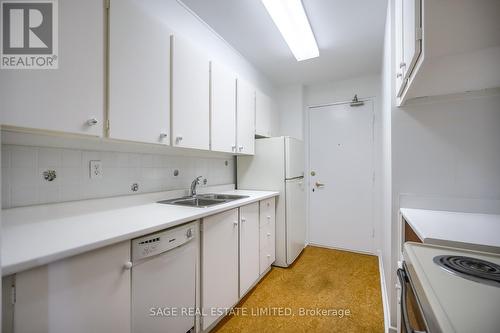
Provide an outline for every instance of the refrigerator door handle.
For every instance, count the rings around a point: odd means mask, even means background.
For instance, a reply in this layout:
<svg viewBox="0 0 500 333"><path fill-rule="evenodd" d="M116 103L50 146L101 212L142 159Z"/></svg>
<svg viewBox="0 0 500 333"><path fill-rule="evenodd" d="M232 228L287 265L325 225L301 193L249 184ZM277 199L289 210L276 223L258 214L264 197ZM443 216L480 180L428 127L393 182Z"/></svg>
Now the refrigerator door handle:
<svg viewBox="0 0 500 333"><path fill-rule="evenodd" d="M285 177L285 181L289 181L296 180L304 179L304 176L296 176L298 177L286 178Z"/></svg>

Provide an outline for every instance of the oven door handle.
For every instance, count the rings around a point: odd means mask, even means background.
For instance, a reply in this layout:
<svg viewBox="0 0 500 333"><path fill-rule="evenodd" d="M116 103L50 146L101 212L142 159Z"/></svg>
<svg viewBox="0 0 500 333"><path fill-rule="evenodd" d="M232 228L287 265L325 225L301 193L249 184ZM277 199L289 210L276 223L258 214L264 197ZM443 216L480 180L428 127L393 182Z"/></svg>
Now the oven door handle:
<svg viewBox="0 0 500 333"><path fill-rule="evenodd" d="M399 268L397 271L397 275L399 279L401 286L401 310L402 324L404 325L406 333L426 333L426 331L417 331L412 329L409 321L407 309L407 303L406 296L407 294L406 289L407 291L406 286L409 282L408 278L404 269Z"/></svg>

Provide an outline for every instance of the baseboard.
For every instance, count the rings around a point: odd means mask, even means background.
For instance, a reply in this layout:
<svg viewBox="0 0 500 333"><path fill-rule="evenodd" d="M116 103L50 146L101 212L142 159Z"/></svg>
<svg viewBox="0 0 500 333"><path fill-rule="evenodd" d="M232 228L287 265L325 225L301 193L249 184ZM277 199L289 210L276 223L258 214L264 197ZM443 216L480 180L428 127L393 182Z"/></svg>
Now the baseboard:
<svg viewBox="0 0 500 333"><path fill-rule="evenodd" d="M335 247L321 244L310 242L307 244L310 246L312 246L324 248L342 251L344 251L356 253L368 255L379 256L378 253L374 252L366 251L355 250L346 248Z"/></svg>
<svg viewBox="0 0 500 333"><path fill-rule="evenodd" d="M387 289L385 278L385 274L383 260L381 251L377 249L378 255L379 266L380 276L381 290L383 307L384 317L384 321L385 333L392 332L396 332L396 329L390 325L390 311L388 298Z"/></svg>

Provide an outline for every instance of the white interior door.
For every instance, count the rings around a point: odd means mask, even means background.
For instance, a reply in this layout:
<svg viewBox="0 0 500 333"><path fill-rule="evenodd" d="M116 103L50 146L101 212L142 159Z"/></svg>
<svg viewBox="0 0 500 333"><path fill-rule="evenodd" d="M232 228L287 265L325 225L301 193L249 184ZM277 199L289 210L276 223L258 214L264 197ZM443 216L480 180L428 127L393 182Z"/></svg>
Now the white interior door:
<svg viewBox="0 0 500 333"><path fill-rule="evenodd" d="M348 104L343 104L313 108L309 109L309 149L310 183L309 187L310 195L309 217L310 225L310 243L358 251L373 252L373 189L374 185L373 150L373 106L371 101L366 101L363 106L352 107Z"/></svg>

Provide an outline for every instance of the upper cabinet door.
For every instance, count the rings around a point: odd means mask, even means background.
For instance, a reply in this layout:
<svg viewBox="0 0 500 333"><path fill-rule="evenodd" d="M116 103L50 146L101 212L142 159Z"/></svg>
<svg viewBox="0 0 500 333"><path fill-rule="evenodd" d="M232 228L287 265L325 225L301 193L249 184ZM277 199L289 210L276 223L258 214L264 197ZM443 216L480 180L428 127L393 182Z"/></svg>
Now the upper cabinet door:
<svg viewBox="0 0 500 333"><path fill-rule="evenodd" d="M235 74L217 63L211 62L211 149L215 151L234 153L236 152L236 78Z"/></svg>
<svg viewBox="0 0 500 333"><path fill-rule="evenodd" d="M238 78L237 83L237 146L238 153L254 155L255 120L255 88L250 84L242 79Z"/></svg>
<svg viewBox="0 0 500 333"><path fill-rule="evenodd" d="M403 56L403 0L396 0L395 3L395 61L396 89L396 93L398 97L401 95L405 87L404 72L405 68Z"/></svg>
<svg viewBox="0 0 500 333"><path fill-rule="evenodd" d="M209 150L209 59L206 55L181 38L172 36L171 38L172 56L172 84L171 82L172 100L171 118L172 126L172 146L201 149Z"/></svg>
<svg viewBox="0 0 500 333"><path fill-rule="evenodd" d="M147 9L152 1L116 0L111 0L109 19L109 118L110 122L108 134L109 138L149 143L169 144L170 140L170 39L171 32L157 16L151 14Z"/></svg>
<svg viewBox="0 0 500 333"><path fill-rule="evenodd" d="M404 71L403 79L408 79L421 53L421 44L422 40L421 31L421 21L420 17L421 7L421 0L402 0L403 22L402 36L403 40L403 63L399 65Z"/></svg>
<svg viewBox="0 0 500 333"><path fill-rule="evenodd" d="M259 136L268 137L272 137L272 128L273 122L272 115L273 111L271 98L266 95L260 91L256 91L256 125L256 129L255 134Z"/></svg>
<svg viewBox="0 0 500 333"><path fill-rule="evenodd" d="M58 12L58 68L45 70L7 69L1 70L0 79L0 124L19 127L98 136L103 135L104 99L104 62L105 58L104 47L105 26L104 15L105 10L102 0L66 0L59 1Z"/></svg>

